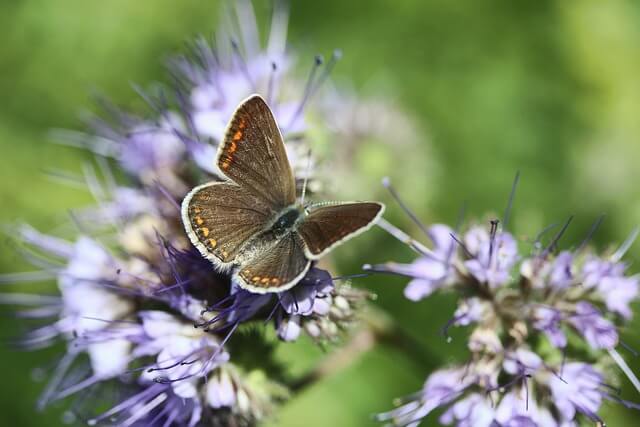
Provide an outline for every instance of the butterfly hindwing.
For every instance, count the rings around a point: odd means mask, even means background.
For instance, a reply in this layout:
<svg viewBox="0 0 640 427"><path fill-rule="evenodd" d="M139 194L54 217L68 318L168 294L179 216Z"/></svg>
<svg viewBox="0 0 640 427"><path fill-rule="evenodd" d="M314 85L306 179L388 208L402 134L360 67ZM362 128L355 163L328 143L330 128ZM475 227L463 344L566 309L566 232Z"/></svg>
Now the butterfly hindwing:
<svg viewBox="0 0 640 427"><path fill-rule="evenodd" d="M384 210L384 204L373 202L346 202L333 204L321 204L308 207L308 214L297 230L305 244L305 253L308 258L314 260L319 258L336 246L354 236L367 230L382 214Z"/></svg>
<svg viewBox="0 0 640 427"><path fill-rule="evenodd" d="M192 242L204 256L220 267L230 266L245 242L260 231L265 225L273 214L272 208L260 198L250 193L243 191L238 185L228 182L212 182L195 188L184 198L182 205L182 218L187 232Z"/></svg>
<svg viewBox="0 0 640 427"><path fill-rule="evenodd" d="M275 245L249 261L240 265L237 274L242 287L256 293L277 292L287 290L296 284L307 272L311 263L305 255L304 244L299 236L294 232L290 232L278 241Z"/></svg>
<svg viewBox="0 0 640 427"><path fill-rule="evenodd" d="M296 190L294 177L287 157L282 136L272 113L265 101L258 95L252 95L239 106L233 115L225 133L224 141L220 145L217 157L217 165L224 175L239 185L243 190L251 193L263 199L275 208L280 209L293 204L296 197Z"/></svg>

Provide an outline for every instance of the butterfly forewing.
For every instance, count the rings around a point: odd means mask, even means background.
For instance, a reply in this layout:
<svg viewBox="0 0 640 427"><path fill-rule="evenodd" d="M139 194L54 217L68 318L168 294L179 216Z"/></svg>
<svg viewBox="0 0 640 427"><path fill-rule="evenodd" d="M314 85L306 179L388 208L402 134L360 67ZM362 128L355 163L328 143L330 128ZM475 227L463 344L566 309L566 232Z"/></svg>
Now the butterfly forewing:
<svg viewBox="0 0 640 427"><path fill-rule="evenodd" d="M326 205L323 204L309 207L307 216L299 226L297 231L301 236L306 246L306 256L311 259L317 259L342 242L368 229L382 214L384 210L384 205L373 202L351 202Z"/></svg>
<svg viewBox="0 0 640 427"><path fill-rule="evenodd" d="M239 185L244 190L263 199L276 208L281 208L294 204L296 196L295 181L289 164L281 134L271 110L263 99L257 95L253 95L242 103L235 112L227 128L224 139L218 151L217 164L222 173Z"/></svg>
<svg viewBox="0 0 640 427"><path fill-rule="evenodd" d="M260 198L245 191L237 185L229 182L214 182L194 188L185 198L182 207L183 223L192 242L203 255L215 263L225 265L233 262L245 242L261 230L273 214L272 208Z"/></svg>
<svg viewBox="0 0 640 427"><path fill-rule="evenodd" d="M240 265L237 275L240 279L241 286L254 292L262 293L282 291L290 288L298 282L306 273L310 266L310 262L305 255L304 244L296 233L291 232L278 241L275 245L254 259Z"/></svg>

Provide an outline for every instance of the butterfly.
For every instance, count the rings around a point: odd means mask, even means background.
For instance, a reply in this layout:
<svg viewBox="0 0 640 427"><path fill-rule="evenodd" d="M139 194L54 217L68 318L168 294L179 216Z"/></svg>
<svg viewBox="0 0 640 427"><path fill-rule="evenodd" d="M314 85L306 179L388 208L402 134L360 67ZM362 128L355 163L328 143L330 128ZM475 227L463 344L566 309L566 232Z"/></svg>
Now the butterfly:
<svg viewBox="0 0 640 427"><path fill-rule="evenodd" d="M305 276L312 263L343 242L369 229L382 216L385 206L376 202L326 202L303 204L297 201L295 180L286 153L282 135L270 108L260 95L252 95L241 103L234 113L226 129L224 138L218 149L216 163L226 180L207 183L196 187L187 194L182 203L182 221L190 240L200 253L222 271L233 271L232 280L244 289L257 293L281 292L294 286Z"/></svg>

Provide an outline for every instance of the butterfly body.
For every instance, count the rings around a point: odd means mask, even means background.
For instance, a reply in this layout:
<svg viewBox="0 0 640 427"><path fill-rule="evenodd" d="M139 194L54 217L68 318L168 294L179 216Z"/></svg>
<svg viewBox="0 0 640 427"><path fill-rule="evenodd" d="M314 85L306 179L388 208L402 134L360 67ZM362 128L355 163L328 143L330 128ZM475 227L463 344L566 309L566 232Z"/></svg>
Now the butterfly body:
<svg viewBox="0 0 640 427"><path fill-rule="evenodd" d="M261 97L254 95L241 103L230 122L218 152L217 165L229 181L207 183L194 188L182 201L182 218L187 234L196 248L220 270L234 269L233 280L244 288L256 293L279 292L291 288L307 273L313 260L318 259L338 244L368 229L382 214L384 205L374 202L328 202L305 205L296 202L296 190L295 181L287 158L281 134L270 109Z"/></svg>
<svg viewBox="0 0 640 427"><path fill-rule="evenodd" d="M296 231L296 226L303 218L304 212L295 207L291 207L278 214L270 224L264 229L251 238L242 246L236 259L238 263L250 262L256 257L268 251L284 238L288 238L290 234Z"/></svg>

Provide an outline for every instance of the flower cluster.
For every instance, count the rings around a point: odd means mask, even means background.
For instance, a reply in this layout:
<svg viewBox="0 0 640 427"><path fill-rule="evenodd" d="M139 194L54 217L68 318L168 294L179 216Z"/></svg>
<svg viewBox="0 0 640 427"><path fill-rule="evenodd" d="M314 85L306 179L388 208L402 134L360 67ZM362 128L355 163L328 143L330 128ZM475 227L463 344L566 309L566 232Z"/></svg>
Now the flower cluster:
<svg viewBox="0 0 640 427"><path fill-rule="evenodd" d="M439 422L461 426L561 426L578 425L581 419L603 423L598 414L604 400L613 400L633 408L640 408L637 404L621 399L612 384L616 379L614 361L635 385L640 385L616 349L620 342L618 328L633 315L629 305L639 297L640 277L627 275L627 266L621 259L636 237L636 232L614 253L602 257L587 249L588 239L575 250L556 251L570 220L543 246L540 235L531 245L520 242L494 219L486 226L474 225L463 232L440 223L423 228L432 244L431 250L388 223L383 227L416 250L420 256L411 264L392 263L365 267L371 270L399 274L411 278L404 295L412 301L419 301L440 290L455 291L459 296L457 309L443 331L448 340L451 326L465 327L470 333L467 343L470 357L466 364L436 371L428 377L422 390L411 396L394 410L378 415L378 419L391 425L417 425L435 409L444 409Z"/></svg>
<svg viewBox="0 0 640 427"><path fill-rule="evenodd" d="M256 325L271 324L281 341L295 341L303 332L318 342L334 341L356 317L358 308L370 295L333 279L328 272L314 266L296 287L278 294L253 294L232 283L229 273L219 272L191 246L180 219L180 202L195 185L222 178L213 160L226 125L238 103L252 93L259 93L269 102L282 129L290 161L298 179L309 178L311 183L319 182L309 160L306 136L314 125L307 120L309 103L317 97L340 53L335 53L327 63L315 56L308 81L298 80L293 72L294 59L285 48L287 9L276 6L266 47L261 47L251 2L238 2L234 13L240 23L217 33L215 48L199 39L190 54L172 60L169 67L175 79L172 95L140 93L154 110L151 118L128 115L105 102L106 118L92 118L90 134L64 132L64 142L94 151L98 166L85 166L83 178L98 204L72 213L79 235L65 238L44 234L26 225L18 227L16 239L24 255L39 270L0 277L3 282L31 282L57 280L59 295L2 294L0 302L16 306L16 314L28 329L20 343L26 349L38 349L61 341L66 343L66 354L57 365L39 402L41 406L71 396L93 396L105 383L116 383L116 400L99 411L72 408L66 417L81 417L90 424L189 426L251 425L271 414L274 405L288 396L281 374L274 370L273 345L264 334L251 335ZM240 353L261 355L248 364L235 356ZM332 120L323 116L320 124Z"/></svg>

